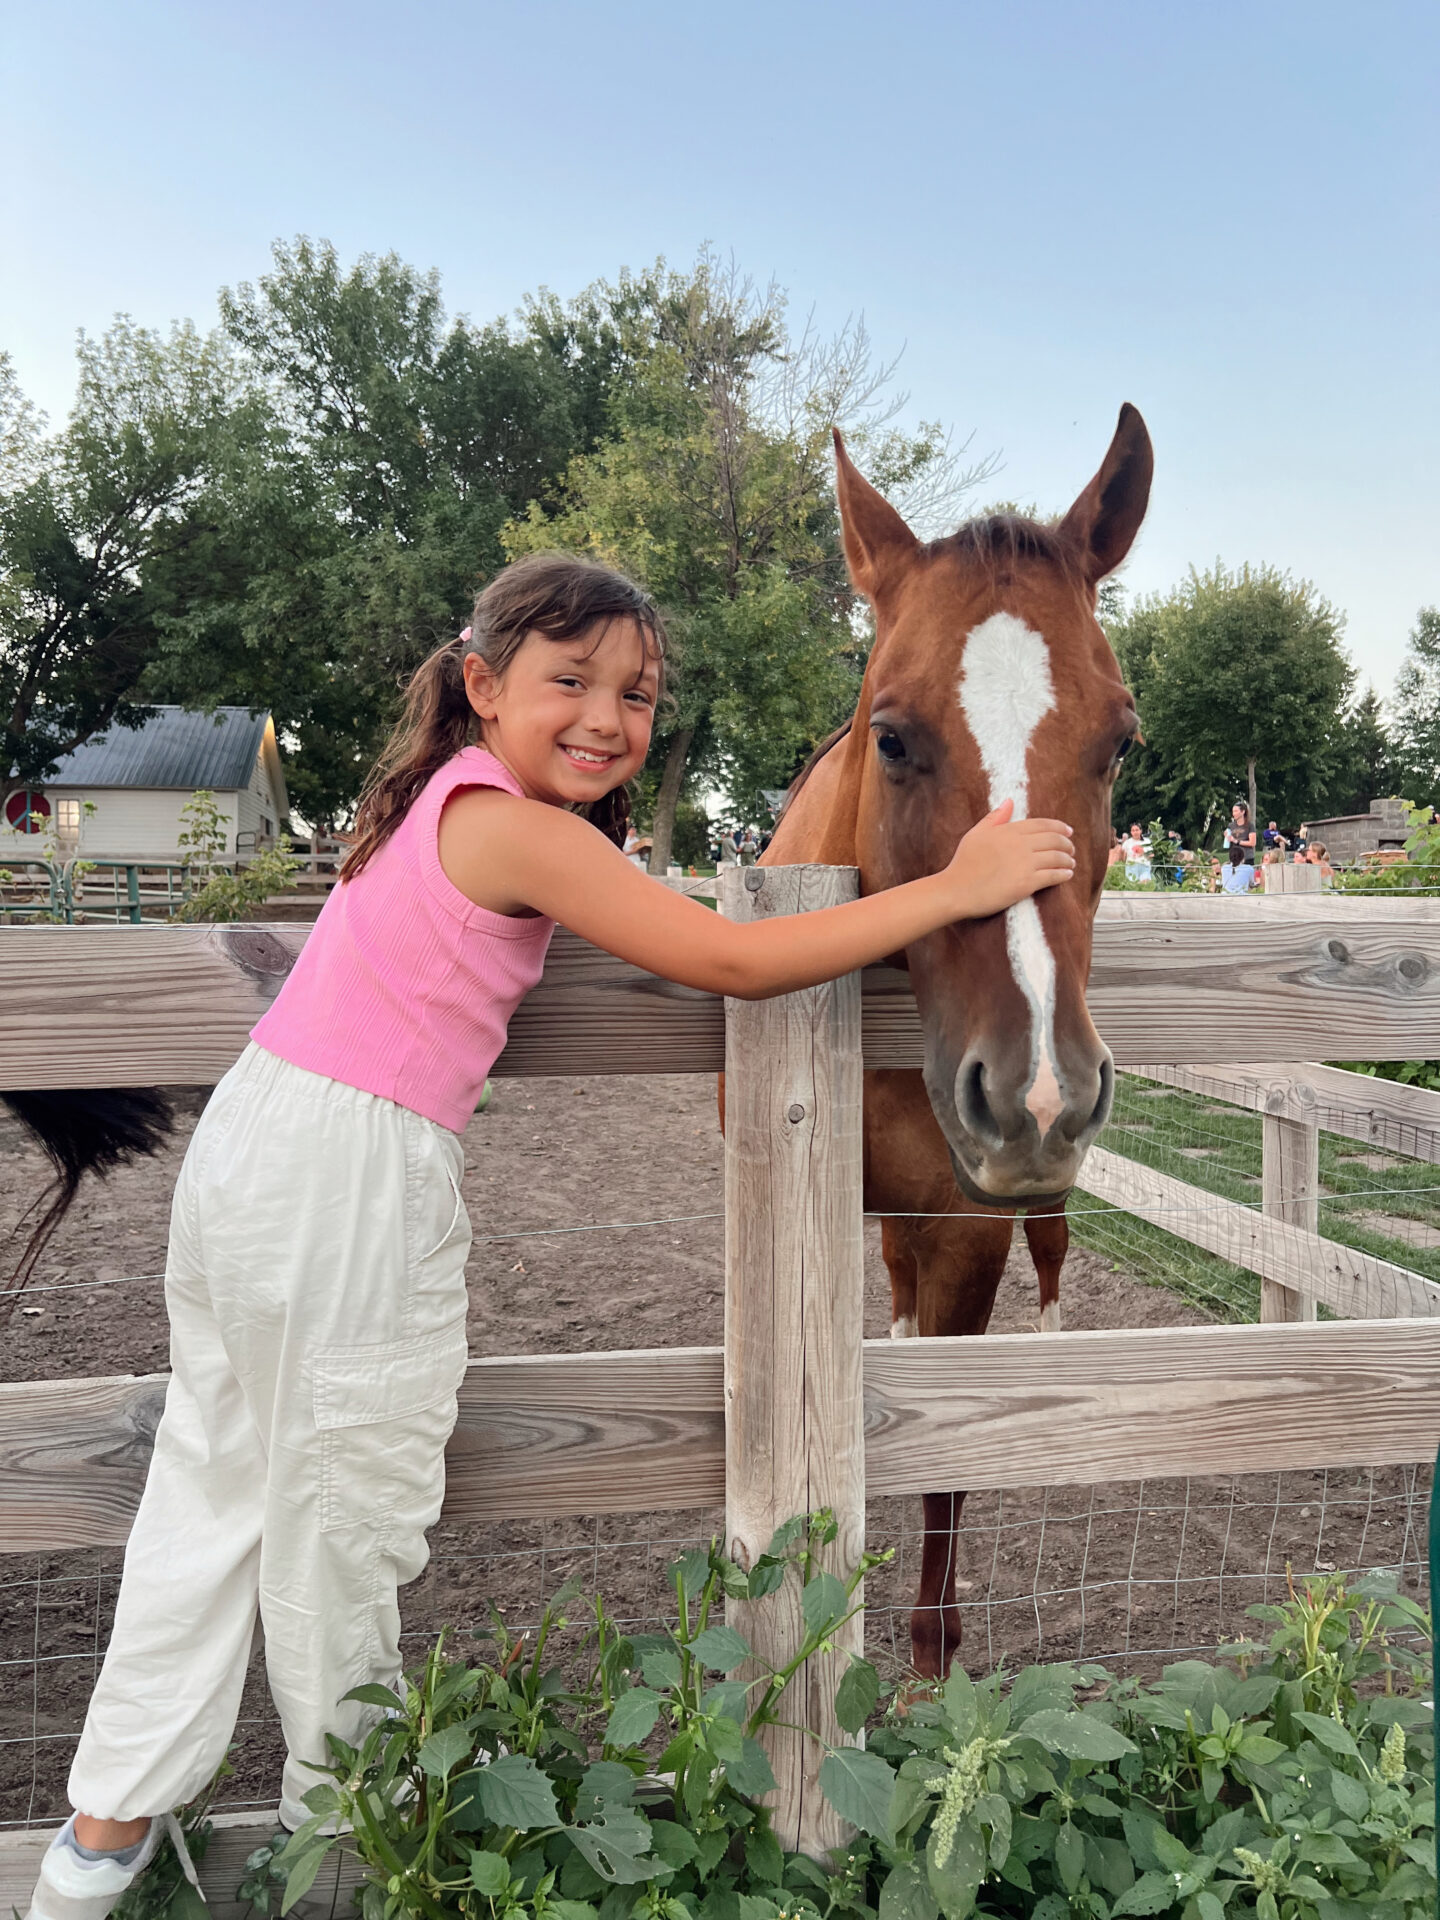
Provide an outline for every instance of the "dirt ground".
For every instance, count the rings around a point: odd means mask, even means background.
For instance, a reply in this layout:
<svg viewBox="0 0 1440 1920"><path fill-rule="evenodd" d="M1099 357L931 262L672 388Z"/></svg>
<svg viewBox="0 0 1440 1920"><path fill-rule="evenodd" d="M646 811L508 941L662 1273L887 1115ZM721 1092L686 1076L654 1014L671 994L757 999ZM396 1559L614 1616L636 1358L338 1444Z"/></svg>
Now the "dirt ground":
<svg viewBox="0 0 1440 1920"><path fill-rule="evenodd" d="M469 1266L471 1352L484 1354L719 1344L723 1335L721 1150L711 1081L696 1077L504 1081L468 1131L465 1194L477 1237ZM967 1660L976 1668L1082 1655L1149 1664L1162 1651L1209 1648L1244 1631L1244 1608L1283 1587L1286 1568L1398 1566L1411 1589L1420 1581L1422 1507L1406 1470L1301 1473L968 1497L960 1557ZM205 1094L181 1089L175 1148L88 1191L45 1255L31 1291L0 1335L0 1382L153 1372L166 1365L166 1325L161 1286L171 1186ZM120 1556L93 1552L0 1557L0 1823L48 1820L64 1804L63 1781L112 1613ZM431 1567L407 1594L406 1621L417 1649L437 1625L477 1623L490 1597L518 1624L574 1569L604 1591L613 1616L638 1623L666 1612L665 1564L677 1546L710 1536L722 1516L705 1511L436 1530ZM1193 1325L1203 1318L1165 1291L1138 1283L1093 1254L1072 1250L1063 1276L1062 1309L1067 1329ZM871 1648L890 1663L903 1661L918 1564L919 1501L872 1502L870 1544L895 1548L895 1560L869 1582ZM279 1750L257 1659L245 1698L227 1804L274 1805ZM43 1162L8 1116L0 1116L0 1233L6 1240L43 1181ZM992 1330L1021 1332L1035 1323L1034 1279L1022 1244L1006 1272ZM891 1316L877 1225L867 1227L866 1334L885 1335ZM620 1230L545 1237L545 1227L643 1221Z"/></svg>

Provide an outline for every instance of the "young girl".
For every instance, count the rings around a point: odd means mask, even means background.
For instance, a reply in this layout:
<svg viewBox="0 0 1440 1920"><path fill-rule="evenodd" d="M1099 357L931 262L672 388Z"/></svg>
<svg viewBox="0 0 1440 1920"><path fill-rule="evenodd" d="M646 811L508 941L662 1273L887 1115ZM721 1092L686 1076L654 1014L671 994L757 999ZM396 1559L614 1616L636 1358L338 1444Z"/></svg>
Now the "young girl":
<svg viewBox="0 0 1440 1920"><path fill-rule="evenodd" d="M210 1780L231 1738L258 1616L287 1750L280 1819L298 1826L331 1734L355 1743L373 1713L342 1696L400 1674L398 1588L420 1573L443 1492L443 1455L467 1358L465 1262L472 1234L460 1197L463 1133L520 998L538 980L555 920L638 966L699 989L753 998L808 986L876 960L961 917L993 914L1073 873L1070 829L1056 820L1011 821L1008 801L967 834L944 871L829 911L740 926L652 882L624 857L628 782L642 769L662 688L664 636L654 605L632 582L591 562L543 554L509 567L478 598L473 628L429 657L409 685L405 715L361 799L354 847L296 966L196 1127L175 1191L167 1271L173 1371L147 1483L128 1546L112 1637L69 1780L74 1814L47 1853L31 1909L37 1920L100 1920L154 1854L168 1814Z"/></svg>

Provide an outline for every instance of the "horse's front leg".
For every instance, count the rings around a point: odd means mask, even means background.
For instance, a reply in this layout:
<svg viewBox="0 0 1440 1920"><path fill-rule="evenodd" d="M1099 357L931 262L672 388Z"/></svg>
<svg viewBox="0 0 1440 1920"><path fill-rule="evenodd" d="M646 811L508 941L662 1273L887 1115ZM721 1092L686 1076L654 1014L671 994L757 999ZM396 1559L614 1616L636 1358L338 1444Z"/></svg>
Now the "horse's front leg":
<svg viewBox="0 0 1440 1920"><path fill-rule="evenodd" d="M1068 1222L1062 1200L1054 1210L1028 1213L1024 1221L1025 1235L1038 1278L1040 1307L1039 1327L1042 1332L1058 1332L1062 1329L1059 1300L1061 1271L1069 1246Z"/></svg>
<svg viewBox="0 0 1440 1920"><path fill-rule="evenodd" d="M917 1224L912 1250L917 1272L918 1333L922 1336L984 1334L1010 1246L1013 1222L1009 1215L976 1212ZM921 1676L944 1678L959 1651L962 1631L957 1599L958 1531L965 1494L957 1490L923 1495L923 1534L920 1590L911 1619L912 1659Z"/></svg>

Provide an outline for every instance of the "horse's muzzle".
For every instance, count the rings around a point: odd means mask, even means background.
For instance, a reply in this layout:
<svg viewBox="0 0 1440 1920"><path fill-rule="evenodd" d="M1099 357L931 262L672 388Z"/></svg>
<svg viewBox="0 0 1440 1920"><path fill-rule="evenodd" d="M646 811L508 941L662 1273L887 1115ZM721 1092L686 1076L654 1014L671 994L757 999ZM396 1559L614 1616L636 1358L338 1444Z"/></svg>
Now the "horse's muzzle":
<svg viewBox="0 0 1440 1920"><path fill-rule="evenodd" d="M933 1109L945 1136L957 1184L969 1198L981 1204L1034 1206L1058 1198L1076 1183L1086 1150L1104 1125L1113 1103L1113 1059L1096 1037L1092 1044L1065 1048L1055 1090L1048 1104L1029 1099L1021 1077L1001 1059L989 1058L983 1045L972 1045L952 1074L927 1062L925 1078Z"/></svg>

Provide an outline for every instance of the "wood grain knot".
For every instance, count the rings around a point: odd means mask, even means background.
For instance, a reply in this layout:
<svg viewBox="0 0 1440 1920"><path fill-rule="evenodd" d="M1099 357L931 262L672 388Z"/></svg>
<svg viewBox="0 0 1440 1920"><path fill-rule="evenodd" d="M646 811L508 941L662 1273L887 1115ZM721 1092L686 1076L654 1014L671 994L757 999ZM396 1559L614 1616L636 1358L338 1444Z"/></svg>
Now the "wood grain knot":
<svg viewBox="0 0 1440 1920"><path fill-rule="evenodd" d="M165 1407L166 1389L162 1385L131 1399L125 1410L124 1420L125 1438L119 1447L105 1456L109 1461L139 1459L147 1461Z"/></svg>
<svg viewBox="0 0 1440 1920"><path fill-rule="evenodd" d="M294 965L296 955L271 932L256 926L227 926L217 930L218 943L226 958L236 965L272 999Z"/></svg>
<svg viewBox="0 0 1440 1920"><path fill-rule="evenodd" d="M1374 992L1407 997L1428 987L1432 969L1428 957L1422 952L1411 950L1389 955L1377 962L1368 962L1357 957L1344 940L1332 937L1322 941L1314 962L1278 977L1287 984Z"/></svg>

